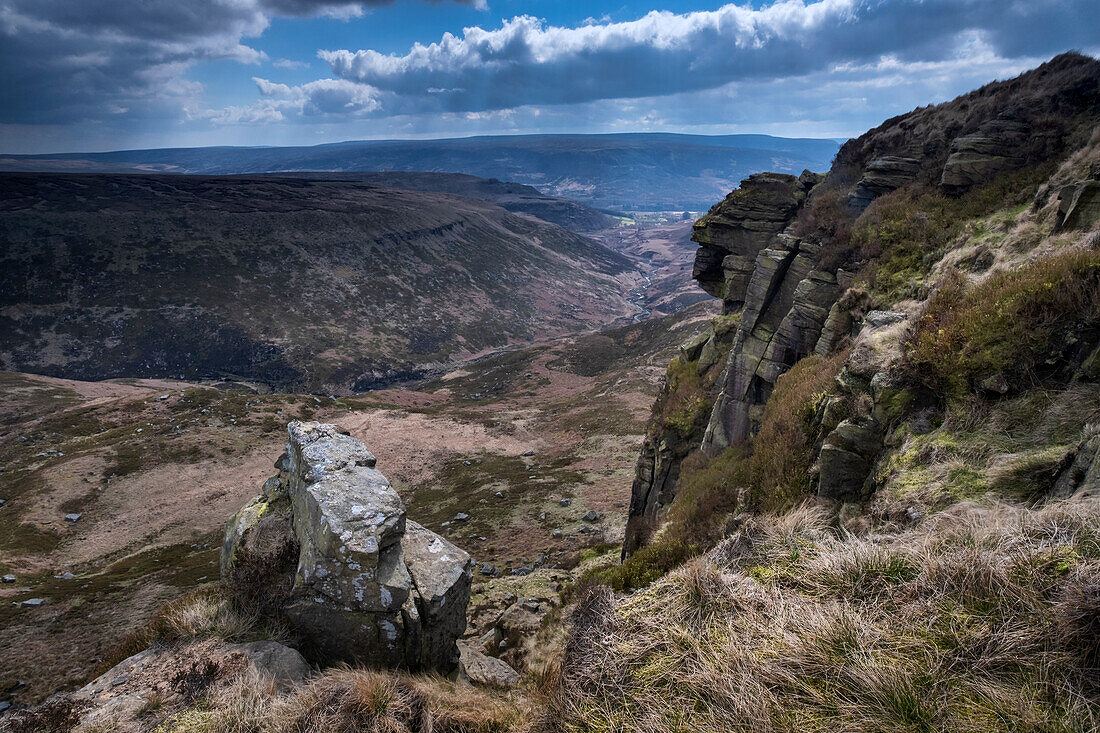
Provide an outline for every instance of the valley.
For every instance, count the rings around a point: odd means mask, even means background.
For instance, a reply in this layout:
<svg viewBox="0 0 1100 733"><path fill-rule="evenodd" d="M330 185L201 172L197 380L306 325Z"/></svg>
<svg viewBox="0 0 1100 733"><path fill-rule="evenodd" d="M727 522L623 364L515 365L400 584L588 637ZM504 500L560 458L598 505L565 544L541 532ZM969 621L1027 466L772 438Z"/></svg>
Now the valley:
<svg viewBox="0 0 1100 733"><path fill-rule="evenodd" d="M555 225L478 200L428 192L383 188L363 182L281 178L1 174L0 235L6 245L0 253L0 367L82 379L167 376L192 380L218 378L254 381L282 390L348 394L445 370L447 365L504 348L612 324L637 312L625 299L641 280L630 259Z"/></svg>
<svg viewBox="0 0 1100 733"><path fill-rule="evenodd" d="M119 168L113 173L36 172L0 174L0 653L0 731L74 730L80 733L326 733L334 731L545 733L1093 731L1100 718L1100 59L1070 51L1018 76L894 117L846 142L820 172L793 169L786 153L818 151L817 143L752 136L538 136L276 148L179 149L18 158L28 167ZM669 205L724 179L699 161L719 148L760 150L772 160L699 209ZM431 159L459 171L476 161L485 176L523 166L522 184L396 168ZM629 164L639 155L655 164L643 182ZM694 170L678 188L672 158ZM613 205L624 190L636 196L636 210ZM206 175L232 165L243 175Z"/></svg>
<svg viewBox="0 0 1100 733"><path fill-rule="evenodd" d="M0 586L0 655L9 660L0 687L24 681L17 700L34 703L58 688L79 683L167 601L216 579L222 524L234 510L257 492L284 446L286 422L294 418L334 422L365 443L407 503L410 517L449 538L476 558L474 603L492 609L507 594L552 598L580 559L618 554L638 444L668 359L716 313L707 302L670 315L583 336L569 337L484 358L429 381L338 398L293 394L254 394L239 385L210 386L178 381L138 379L82 382L9 372L0 374L0 499L0 526L4 527L0 574L14 574L16 582ZM31 598L45 599L40 607L18 606ZM35 661L45 655L56 661L45 668ZM591 510L599 516L595 522L582 519Z"/></svg>

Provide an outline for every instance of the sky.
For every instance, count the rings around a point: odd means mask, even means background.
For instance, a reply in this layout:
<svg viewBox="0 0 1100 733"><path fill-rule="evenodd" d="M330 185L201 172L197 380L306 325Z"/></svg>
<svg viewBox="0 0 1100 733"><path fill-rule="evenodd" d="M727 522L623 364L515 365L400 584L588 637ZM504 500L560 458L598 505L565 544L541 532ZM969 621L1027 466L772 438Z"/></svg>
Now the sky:
<svg viewBox="0 0 1100 733"><path fill-rule="evenodd" d="M0 0L0 153L36 153L211 145L304 145L355 139L452 137L482 134L579 133L659 131L705 134L764 133L783 136L847 138L918 106L943 101L993 80L1011 77L1069 49L1100 56L1100 0L777 0L726 4L672 0L203 0Z"/></svg>

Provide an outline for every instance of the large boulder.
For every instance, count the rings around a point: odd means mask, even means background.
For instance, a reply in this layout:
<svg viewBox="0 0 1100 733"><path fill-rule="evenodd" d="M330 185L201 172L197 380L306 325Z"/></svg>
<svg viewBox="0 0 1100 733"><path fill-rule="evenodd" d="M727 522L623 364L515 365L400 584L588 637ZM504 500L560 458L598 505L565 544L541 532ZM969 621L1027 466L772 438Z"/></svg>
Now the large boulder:
<svg viewBox="0 0 1100 733"><path fill-rule="evenodd" d="M865 499L870 489L870 477L875 459L882 447L883 436L882 427L876 420L844 420L827 436L820 450L818 494L823 497L843 501L857 501Z"/></svg>
<svg viewBox="0 0 1100 733"><path fill-rule="evenodd" d="M280 474L264 484L264 495L253 500L227 523L222 556L222 579L242 606L279 617L302 639L304 653L319 661L353 661L373 666L450 671L459 659L455 643L464 631L473 563L468 554L431 531L406 519L404 504L383 474L375 468L375 458L362 443L327 424L295 421L288 425L287 453L279 462Z"/></svg>

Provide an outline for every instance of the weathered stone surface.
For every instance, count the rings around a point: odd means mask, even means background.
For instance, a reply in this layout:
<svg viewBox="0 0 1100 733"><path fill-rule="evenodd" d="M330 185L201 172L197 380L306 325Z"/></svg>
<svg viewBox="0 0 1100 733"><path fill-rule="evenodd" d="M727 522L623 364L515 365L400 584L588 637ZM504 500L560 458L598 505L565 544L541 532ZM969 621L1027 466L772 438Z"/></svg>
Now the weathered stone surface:
<svg viewBox="0 0 1100 733"><path fill-rule="evenodd" d="M459 642L458 647L460 655L460 675L471 682L477 684L500 687L509 687L518 684L520 680L520 675L504 661L487 655L467 642Z"/></svg>
<svg viewBox="0 0 1100 733"><path fill-rule="evenodd" d="M434 660L451 659L450 666L457 662L454 640L460 638L465 631L467 623L467 606L471 590L473 562L468 554L437 534L412 521L407 521L402 547L407 566L415 584L414 600L423 632L421 647L421 667L439 666Z"/></svg>
<svg viewBox="0 0 1100 733"><path fill-rule="evenodd" d="M695 223L692 239L700 245L692 275L705 291L724 300L725 312L730 312L747 300L746 289L750 284L760 251L772 245L774 237L786 227L805 200L808 192L819 180L816 175L806 172L799 178L784 174L767 173L755 174L742 181L740 186Z"/></svg>
<svg viewBox="0 0 1100 733"><path fill-rule="evenodd" d="M1057 225L1059 229L1088 229L1100 220L1100 181L1092 180L1064 187L1059 194L1059 213Z"/></svg>
<svg viewBox="0 0 1100 733"><path fill-rule="evenodd" d="M312 670L299 652L274 641L260 641L243 644L229 644L219 641L203 641L179 647L151 648L129 657L74 693L72 699L83 707L79 730L148 731L148 719L142 720L142 712L153 702L166 707L186 701L187 690L180 691L177 680L196 669L202 669L202 678L195 681L209 691L226 684L250 668L268 676L281 692L304 682Z"/></svg>
<svg viewBox="0 0 1100 733"><path fill-rule="evenodd" d="M1070 497L1079 492L1094 494L1100 493L1100 426L1091 425L1086 428L1088 434L1073 454L1072 458L1059 474L1051 491L1051 499L1062 499Z"/></svg>
<svg viewBox="0 0 1100 733"><path fill-rule="evenodd" d="M287 454L276 465L286 470L264 484L264 495L249 503L227 523L222 559L223 579L240 602L286 621L303 641L303 651L321 661L344 660L389 667L452 669L458 658L454 643L464 630L472 561L467 554L421 526L406 521L404 503L376 467L374 457L361 443L328 424L292 422L288 426Z"/></svg>
<svg viewBox="0 0 1100 733"><path fill-rule="evenodd" d="M243 652L253 667L271 676L281 690L285 690L304 682L311 672L311 668L299 652L283 644L268 640L264 640L241 644L234 644L227 647L228 652Z"/></svg>
<svg viewBox="0 0 1100 733"><path fill-rule="evenodd" d="M874 420L859 421L844 420L830 433L820 451L819 464L819 481L818 494L827 498L842 501L857 501L865 497L869 477L876 457L882 446L883 435L881 426Z"/></svg>
<svg viewBox="0 0 1100 733"><path fill-rule="evenodd" d="M299 557L299 544L292 528L290 500L284 495L278 501L268 501L262 496L252 500L227 521L221 559L221 574L227 585L233 592L237 603L245 609L262 614L276 612L285 602L290 594Z"/></svg>
<svg viewBox="0 0 1100 733"><path fill-rule="evenodd" d="M895 190L915 179L920 170L920 161L914 158L895 156L883 156L868 164L861 179L849 195L849 206L861 213L875 198Z"/></svg>
<svg viewBox="0 0 1100 733"><path fill-rule="evenodd" d="M762 410L779 376L800 359L814 352L831 309L838 296L838 286L832 274L815 269L818 250L785 233L773 238L773 246L760 251L746 295L738 332L732 346L726 368L722 389L715 402L702 444L704 448L722 448L747 439L758 429Z"/></svg>
<svg viewBox="0 0 1100 733"><path fill-rule="evenodd" d="M1009 120L993 120L981 126L977 133L956 138L951 145L951 153L946 162L941 177L941 184L947 191L960 192L975 184L988 181L1001 173L1023 166L1027 159L1022 155L1028 132L1027 125Z"/></svg>
<svg viewBox="0 0 1100 733"><path fill-rule="evenodd" d="M723 266L723 261L727 253L724 249L707 245L703 245L697 250L693 266L692 277L708 295L724 300L726 294L725 273Z"/></svg>

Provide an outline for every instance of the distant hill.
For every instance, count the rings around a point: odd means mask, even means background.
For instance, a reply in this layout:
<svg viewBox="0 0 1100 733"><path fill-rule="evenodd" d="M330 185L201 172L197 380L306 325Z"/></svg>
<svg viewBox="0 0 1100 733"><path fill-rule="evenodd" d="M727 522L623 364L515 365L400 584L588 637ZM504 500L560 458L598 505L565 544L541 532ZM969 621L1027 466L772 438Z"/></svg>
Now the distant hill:
<svg viewBox="0 0 1100 733"><path fill-rule="evenodd" d="M285 172L270 175L282 177L296 177L325 180L339 180L356 181L406 190L452 194L483 200L513 212L531 215L575 232L584 233L594 232L616 226L618 222L613 216L572 200L543 194L532 186L456 173L428 172L355 172L349 173L316 171L312 172Z"/></svg>
<svg viewBox="0 0 1100 733"><path fill-rule="evenodd" d="M560 227L469 198L380 187L361 182L252 177L68 174L1 174L0 179L0 368L87 380L126 377L240 378L286 389L332 392L358 391L396 381L490 349L586 330L637 313L626 297L641 280L628 259Z"/></svg>
<svg viewBox="0 0 1100 733"><path fill-rule="evenodd" d="M207 174L237 174L291 171L391 171L452 172L516 182L537 187L544 194L569 198L597 208L636 210L704 210L738 185L738 181L755 171L768 170L798 174L804 169L827 171L839 146L834 140L778 138L764 135L701 136L657 133L603 135L548 135L494 136L439 140L359 141L303 147L214 147L39 155L0 156L0 170L21 171L148 172Z"/></svg>

